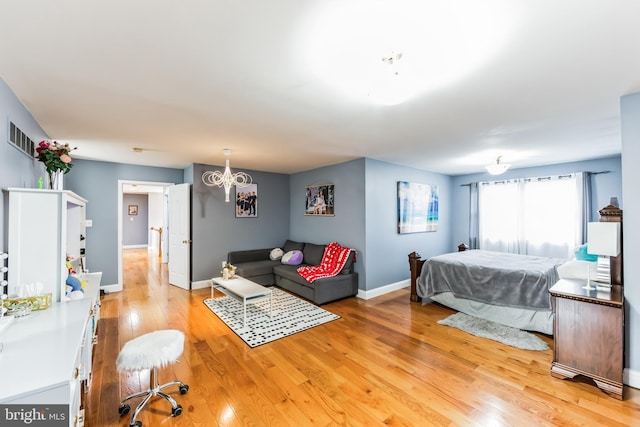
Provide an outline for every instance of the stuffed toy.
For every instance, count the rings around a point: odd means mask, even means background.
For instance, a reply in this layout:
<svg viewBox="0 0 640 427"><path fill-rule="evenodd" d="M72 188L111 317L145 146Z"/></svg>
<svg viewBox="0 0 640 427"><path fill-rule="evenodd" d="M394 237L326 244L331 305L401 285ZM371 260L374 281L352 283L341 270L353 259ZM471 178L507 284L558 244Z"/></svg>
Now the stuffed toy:
<svg viewBox="0 0 640 427"><path fill-rule="evenodd" d="M80 299L84 297L84 293L83 290L87 283L84 279L77 275L70 262L68 260L66 263L69 272L68 276L66 280L66 289L65 296L69 299Z"/></svg>

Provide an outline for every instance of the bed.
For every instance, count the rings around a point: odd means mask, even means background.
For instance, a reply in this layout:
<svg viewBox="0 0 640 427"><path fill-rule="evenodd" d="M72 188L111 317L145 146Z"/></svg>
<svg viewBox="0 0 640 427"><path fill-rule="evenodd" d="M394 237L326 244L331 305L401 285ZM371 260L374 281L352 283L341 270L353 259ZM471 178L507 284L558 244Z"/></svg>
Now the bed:
<svg viewBox="0 0 640 427"><path fill-rule="evenodd" d="M412 301L419 301L426 298L465 313L517 328L551 334L553 329L553 319L550 296L547 290L556 283L559 277L557 267L565 263L565 259L530 256L479 250L464 250L433 257L425 261L420 260L415 252L409 255L410 263L417 268L420 264L420 272L416 274L415 287L412 279Z"/></svg>
<svg viewBox="0 0 640 427"><path fill-rule="evenodd" d="M457 253L444 254L424 261L415 251L408 255L411 274L411 301L421 302L424 297L458 311L520 329L540 332L551 335L553 331L553 315L550 296L548 290L560 278L586 279L588 275L595 277L596 263L577 260L568 260L476 250L467 251L465 245L461 244ZM600 221L622 222L622 210L610 205L600 210ZM611 257L611 272L613 284L622 284L622 253L617 257Z"/></svg>

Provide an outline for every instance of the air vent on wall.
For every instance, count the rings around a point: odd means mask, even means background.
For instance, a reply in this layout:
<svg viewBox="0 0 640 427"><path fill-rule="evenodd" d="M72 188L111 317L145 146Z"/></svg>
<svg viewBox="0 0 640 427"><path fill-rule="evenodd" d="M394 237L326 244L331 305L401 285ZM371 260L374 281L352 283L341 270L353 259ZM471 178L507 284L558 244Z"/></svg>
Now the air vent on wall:
<svg viewBox="0 0 640 427"><path fill-rule="evenodd" d="M35 154L35 145L33 141L20 129L16 126L13 122L9 121L9 133L8 142L12 145L31 158L34 158Z"/></svg>

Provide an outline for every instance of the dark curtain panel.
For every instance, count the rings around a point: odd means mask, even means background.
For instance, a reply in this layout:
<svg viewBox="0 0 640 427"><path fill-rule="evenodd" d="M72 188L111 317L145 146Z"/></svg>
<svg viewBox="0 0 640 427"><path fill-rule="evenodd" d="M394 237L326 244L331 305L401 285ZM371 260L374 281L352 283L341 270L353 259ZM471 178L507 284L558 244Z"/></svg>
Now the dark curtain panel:
<svg viewBox="0 0 640 427"><path fill-rule="evenodd" d="M587 231L588 223L592 221L592 202L591 193L592 187L591 183L593 174L590 172L583 172L578 174L578 180L582 182L581 194L581 243L587 242Z"/></svg>

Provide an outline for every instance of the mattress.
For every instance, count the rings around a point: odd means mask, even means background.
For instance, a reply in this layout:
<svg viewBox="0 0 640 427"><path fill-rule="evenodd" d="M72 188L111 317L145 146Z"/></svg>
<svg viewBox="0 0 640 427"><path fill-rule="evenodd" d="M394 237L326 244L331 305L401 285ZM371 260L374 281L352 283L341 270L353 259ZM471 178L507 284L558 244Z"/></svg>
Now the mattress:
<svg viewBox="0 0 640 427"><path fill-rule="evenodd" d="M566 263L563 259L522 255L480 250L473 250L446 254L430 258L425 263L417 283L418 296L430 298L440 293L449 292L459 298L500 306L551 311L550 295L548 291L558 280L557 266Z"/></svg>

